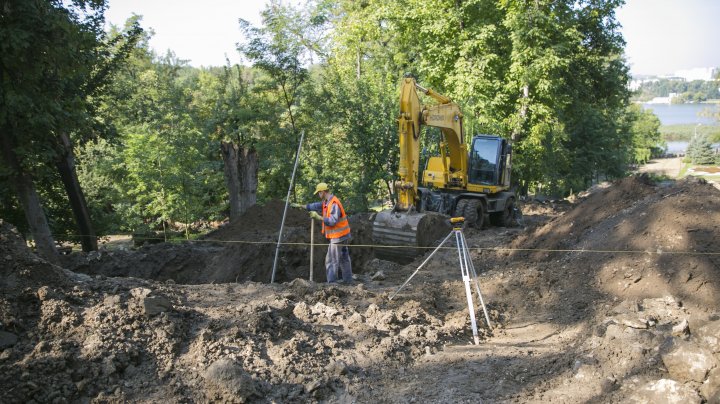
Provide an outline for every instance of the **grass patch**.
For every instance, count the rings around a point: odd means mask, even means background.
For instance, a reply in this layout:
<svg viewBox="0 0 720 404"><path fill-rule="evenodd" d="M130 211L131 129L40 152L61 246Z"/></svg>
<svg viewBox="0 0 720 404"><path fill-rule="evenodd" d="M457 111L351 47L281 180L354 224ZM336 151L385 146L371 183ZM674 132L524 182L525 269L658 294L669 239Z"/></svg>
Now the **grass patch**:
<svg viewBox="0 0 720 404"><path fill-rule="evenodd" d="M680 171L678 175L678 178L682 178L686 176L691 166L691 164L690 163L682 162L682 165Z"/></svg>
<svg viewBox="0 0 720 404"><path fill-rule="evenodd" d="M720 181L720 175L693 175L694 178L701 178L707 181L712 181L716 182Z"/></svg>
<svg viewBox="0 0 720 404"><path fill-rule="evenodd" d="M699 126L692 124L678 124L674 125L662 125L659 129L663 139L666 141L690 141L697 129L697 134L706 135L710 136L712 142L720 141L720 126L701 125Z"/></svg>
<svg viewBox="0 0 720 404"><path fill-rule="evenodd" d="M690 175L696 178L702 178L709 181L720 181L720 166L694 166L686 162L681 170L681 177L684 176Z"/></svg>

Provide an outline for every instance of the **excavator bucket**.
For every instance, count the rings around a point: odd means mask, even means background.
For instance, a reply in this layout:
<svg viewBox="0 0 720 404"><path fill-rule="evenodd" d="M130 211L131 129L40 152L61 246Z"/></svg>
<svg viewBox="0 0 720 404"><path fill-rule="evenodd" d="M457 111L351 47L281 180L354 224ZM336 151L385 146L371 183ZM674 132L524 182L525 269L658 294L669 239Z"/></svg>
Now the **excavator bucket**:
<svg viewBox="0 0 720 404"><path fill-rule="evenodd" d="M390 210L385 210L377 214L373 223L373 239L376 245L375 254L377 258L405 264L413 261L416 256L423 254L432 250L442 238L448 235L452 228L448 216L434 212L418 213L397 212Z"/></svg>

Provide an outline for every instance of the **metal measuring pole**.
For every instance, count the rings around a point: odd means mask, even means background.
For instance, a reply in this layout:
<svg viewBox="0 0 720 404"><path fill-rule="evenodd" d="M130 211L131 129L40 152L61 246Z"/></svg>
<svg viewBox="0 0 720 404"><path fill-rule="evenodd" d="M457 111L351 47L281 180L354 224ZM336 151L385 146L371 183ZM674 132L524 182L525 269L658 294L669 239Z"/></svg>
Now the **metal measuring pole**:
<svg viewBox="0 0 720 404"><path fill-rule="evenodd" d="M272 274L270 283L274 283L279 252L284 225L288 208L290 196L293 187L296 170L298 165L299 157L303 141L304 135L304 131L302 131L300 140L296 155L294 166L288 191L287 196L285 200L285 204L277 243L276 248L274 261L272 270Z"/></svg>
<svg viewBox="0 0 720 404"><path fill-rule="evenodd" d="M312 283L314 277L313 273L314 251L314 224L315 220L311 218L310 221L311 221L310 248L310 262L309 269L310 267L309 275L309 279Z"/></svg>

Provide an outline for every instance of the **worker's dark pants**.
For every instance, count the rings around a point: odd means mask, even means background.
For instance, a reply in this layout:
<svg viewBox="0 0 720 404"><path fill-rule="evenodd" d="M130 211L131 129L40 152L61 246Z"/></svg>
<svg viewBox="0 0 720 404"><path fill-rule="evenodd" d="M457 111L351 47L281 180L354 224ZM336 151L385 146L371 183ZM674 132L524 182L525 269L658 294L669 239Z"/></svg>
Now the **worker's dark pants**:
<svg viewBox="0 0 720 404"><path fill-rule="evenodd" d="M338 243L330 243L328 249L325 262L326 268L327 283L337 282L339 275L342 275L342 280L346 283L352 282L352 276L351 261L349 253L349 249L345 241Z"/></svg>

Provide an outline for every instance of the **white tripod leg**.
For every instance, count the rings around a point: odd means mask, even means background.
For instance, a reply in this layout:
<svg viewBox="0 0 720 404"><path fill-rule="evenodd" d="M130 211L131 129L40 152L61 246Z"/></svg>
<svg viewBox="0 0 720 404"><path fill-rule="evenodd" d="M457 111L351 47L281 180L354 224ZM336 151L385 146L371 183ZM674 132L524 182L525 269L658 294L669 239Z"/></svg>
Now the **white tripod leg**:
<svg viewBox="0 0 720 404"><path fill-rule="evenodd" d="M476 271L474 265L470 256L470 252L464 237L464 234L462 234L463 242L464 246L464 250L467 255L467 262L468 260L471 275L472 275L475 286L487 323L489 329L492 329L491 322L480 290L479 283Z"/></svg>
<svg viewBox="0 0 720 404"><path fill-rule="evenodd" d="M439 250L452 235L454 233L451 231L446 237L433 251L423 262L413 273L393 294L389 297L389 300L392 300L410 281L420 270Z"/></svg>
<svg viewBox="0 0 720 404"><path fill-rule="evenodd" d="M474 306L472 298L472 292L470 286L470 278L468 264L463 241L463 236L461 230L454 230L455 232L461 271L466 293L474 341L475 345L479 345L479 340Z"/></svg>

